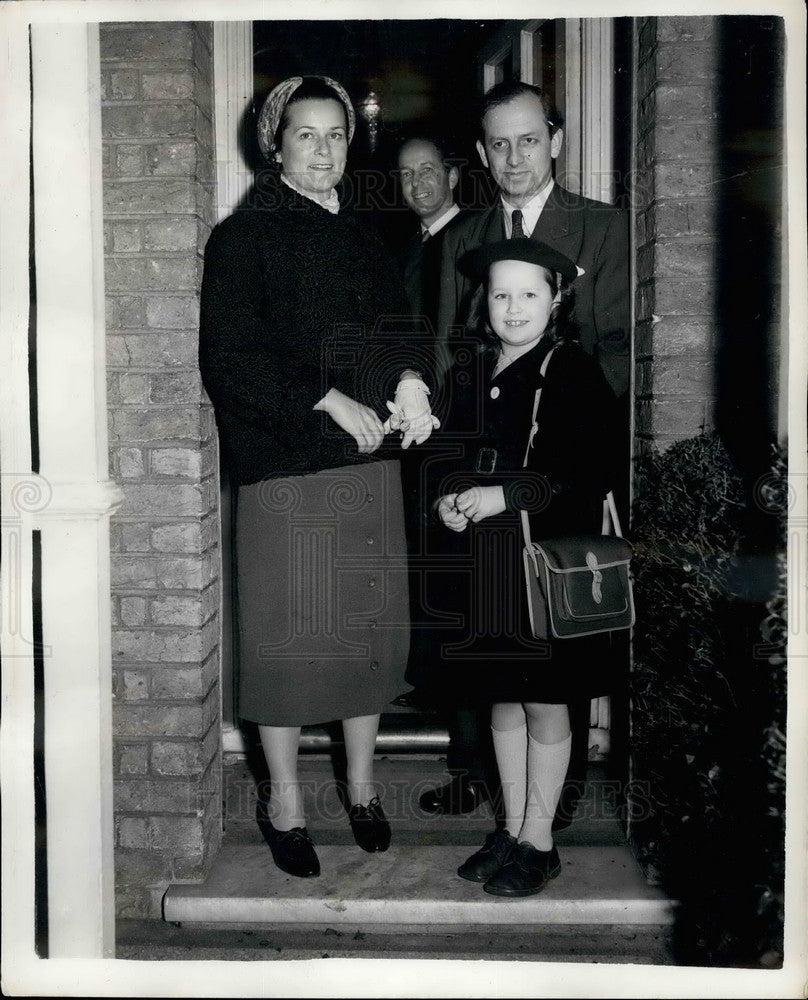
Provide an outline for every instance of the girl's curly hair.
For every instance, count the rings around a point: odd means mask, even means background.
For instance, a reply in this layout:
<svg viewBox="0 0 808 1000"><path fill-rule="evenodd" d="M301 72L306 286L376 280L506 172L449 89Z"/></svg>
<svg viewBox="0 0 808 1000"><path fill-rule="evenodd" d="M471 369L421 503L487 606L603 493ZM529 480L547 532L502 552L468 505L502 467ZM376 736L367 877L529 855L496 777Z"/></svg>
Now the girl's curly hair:
<svg viewBox="0 0 808 1000"><path fill-rule="evenodd" d="M554 295L560 292L558 301L553 303L545 333L554 343L576 340L579 330L571 317L575 301L574 284L556 272L546 268L542 268ZM486 278L475 291L470 301L469 314L465 330L480 342L480 353L498 353L500 346L500 341L490 325L487 302L488 286L488 274Z"/></svg>

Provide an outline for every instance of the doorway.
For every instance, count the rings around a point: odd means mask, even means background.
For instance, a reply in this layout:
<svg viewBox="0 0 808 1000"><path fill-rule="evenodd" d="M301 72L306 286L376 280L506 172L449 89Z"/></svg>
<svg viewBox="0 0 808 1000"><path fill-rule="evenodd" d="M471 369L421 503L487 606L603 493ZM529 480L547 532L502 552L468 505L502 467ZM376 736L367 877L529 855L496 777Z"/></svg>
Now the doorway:
<svg viewBox="0 0 808 1000"><path fill-rule="evenodd" d="M474 108L478 96L499 80L515 76L553 92L566 121L564 146L556 164L556 179L573 192L613 203L625 196L620 180L628 175L631 125L621 110L630 102L615 80L630 80L628 19L585 19L377 21L268 21L219 25L217 64L217 135L221 215L228 214L245 197L262 161L254 139L254 122L265 96L280 80L298 73L318 73L334 77L346 87L357 109L357 133L351 148L348 179L354 204L369 213L393 251L402 244L412 230L413 216L403 203L392 171L397 143L406 130L424 123L449 138L460 173L458 200L463 207L480 208L490 203L495 192L477 154ZM231 503L224 469L222 502L225 597L222 688L225 751L243 752L249 748L234 715L237 647L233 637L232 593L228 594ZM434 713L392 708L382 719L379 752L445 753L449 736ZM608 754L617 719L625 720L624 708L603 697L592 702L590 713L590 753L602 761ZM304 728L301 748L320 752L339 736L339 726Z"/></svg>

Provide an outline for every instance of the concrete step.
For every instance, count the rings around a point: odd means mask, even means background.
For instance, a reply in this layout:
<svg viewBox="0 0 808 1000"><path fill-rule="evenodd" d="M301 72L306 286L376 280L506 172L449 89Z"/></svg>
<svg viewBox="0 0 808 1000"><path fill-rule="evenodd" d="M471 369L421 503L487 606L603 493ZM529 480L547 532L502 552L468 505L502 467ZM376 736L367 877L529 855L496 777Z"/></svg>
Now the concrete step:
<svg viewBox="0 0 808 1000"><path fill-rule="evenodd" d="M675 907L661 890L648 885L626 846L567 847L561 850L562 874L536 896L513 900L487 895L481 886L456 877L456 869L470 854L468 846L420 846L394 842L386 853L369 855L356 846L317 846L322 869L319 878L301 879L286 875L275 866L267 846L225 842L205 884L172 884L163 900L164 919L171 922L207 924L334 927L352 932L416 930L428 927L484 927L489 934L506 933L511 926L557 926L562 924L635 925L665 925L672 921Z"/></svg>
<svg viewBox="0 0 808 1000"><path fill-rule="evenodd" d="M668 944L676 907L661 890L648 885L627 846L617 812L618 800L604 764L590 764L586 792L571 827L555 835L563 866L561 875L536 896L515 900L496 898L456 876L456 868L477 848L494 825L493 811L486 803L470 815L454 817L426 815L417 804L421 791L450 779L443 758L382 756L376 763L375 775L393 832L393 843L386 853L369 855L354 845L329 756L301 758L300 774L307 820L323 869L318 879L295 879L276 868L254 818L260 786L267 778L261 755L231 763L225 770L225 838L205 884L172 884L161 903L165 923L148 932L165 938L150 950L136 939L119 940L118 957L137 957L138 949L152 957L229 957L250 958L387 957L540 959L544 961L622 961L664 963L671 960Z"/></svg>
<svg viewBox="0 0 808 1000"><path fill-rule="evenodd" d="M492 934L486 928L427 928L386 934L382 928L368 932L332 927L281 927L240 925L232 928L221 928L189 923L180 926L155 920L119 920L117 927L116 958L127 960L170 961L287 961L344 959L433 959L558 962L629 964L661 966L674 964L670 927L649 925L567 925L532 927L508 926L508 934ZM321 974L333 975L326 966Z"/></svg>

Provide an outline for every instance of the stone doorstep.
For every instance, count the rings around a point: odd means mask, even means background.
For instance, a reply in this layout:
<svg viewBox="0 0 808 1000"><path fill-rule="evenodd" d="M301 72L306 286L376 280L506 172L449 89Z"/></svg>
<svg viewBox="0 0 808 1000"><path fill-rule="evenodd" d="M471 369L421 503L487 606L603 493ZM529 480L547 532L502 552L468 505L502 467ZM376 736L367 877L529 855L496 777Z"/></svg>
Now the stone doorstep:
<svg viewBox="0 0 808 1000"><path fill-rule="evenodd" d="M346 927L360 931L400 930L428 932L436 926L484 926L489 933L505 932L517 925L669 925L674 920L675 905L662 890L648 885L627 846L571 846L562 849L562 874L537 895L515 900L488 896L479 885L462 880L453 873L469 853L469 847L392 845L388 852L368 856L357 847L327 846L317 847L323 871L318 879L296 879L276 868L266 846L224 843L205 884L172 884L163 898L163 917L168 922L231 925L319 926Z"/></svg>

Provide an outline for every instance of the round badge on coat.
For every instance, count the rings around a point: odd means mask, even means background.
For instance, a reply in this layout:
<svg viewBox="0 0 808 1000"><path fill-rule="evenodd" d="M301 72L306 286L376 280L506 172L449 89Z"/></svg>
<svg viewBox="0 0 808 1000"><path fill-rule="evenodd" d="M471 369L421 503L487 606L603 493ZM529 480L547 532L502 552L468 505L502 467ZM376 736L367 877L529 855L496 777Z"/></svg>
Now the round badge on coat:
<svg viewBox="0 0 808 1000"><path fill-rule="evenodd" d="M492 399L496 399L500 396L500 391L499 387L495 386L490 389L490 396Z"/></svg>

